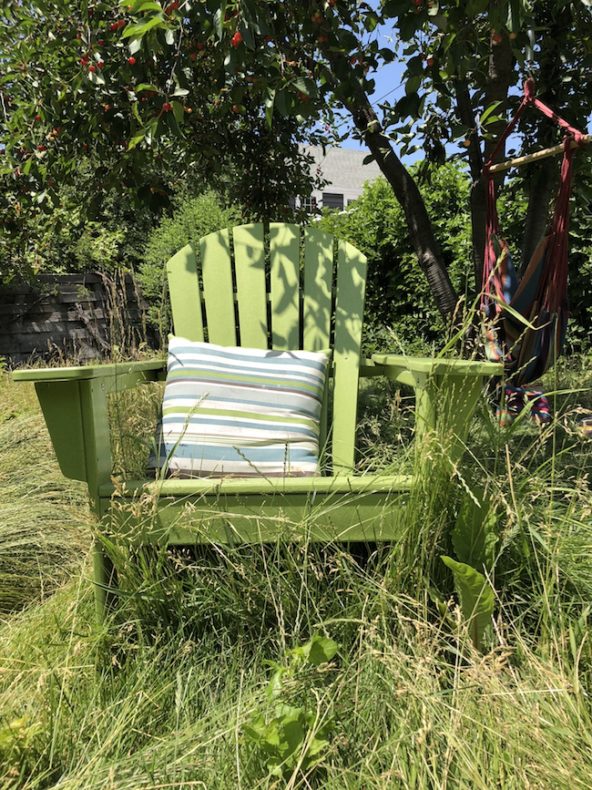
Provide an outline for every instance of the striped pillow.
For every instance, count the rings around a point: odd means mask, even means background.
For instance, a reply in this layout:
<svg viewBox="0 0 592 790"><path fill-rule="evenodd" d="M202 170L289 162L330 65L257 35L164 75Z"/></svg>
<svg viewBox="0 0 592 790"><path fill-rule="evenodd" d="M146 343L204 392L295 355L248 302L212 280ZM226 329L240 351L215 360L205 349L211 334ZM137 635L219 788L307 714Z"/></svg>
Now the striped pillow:
<svg viewBox="0 0 592 790"><path fill-rule="evenodd" d="M263 476L296 476L317 474L319 464L319 428L328 357L327 352L277 351L224 346L190 341L172 335L169 339L168 368L160 430L158 459L152 459L152 465L180 477Z"/></svg>

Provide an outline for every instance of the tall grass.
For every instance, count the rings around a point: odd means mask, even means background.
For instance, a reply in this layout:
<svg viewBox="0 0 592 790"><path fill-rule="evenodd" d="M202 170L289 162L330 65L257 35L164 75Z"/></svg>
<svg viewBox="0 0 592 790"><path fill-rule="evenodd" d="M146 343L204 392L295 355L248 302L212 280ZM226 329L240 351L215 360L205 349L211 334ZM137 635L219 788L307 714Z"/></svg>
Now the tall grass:
<svg viewBox="0 0 592 790"><path fill-rule="evenodd" d="M592 764L592 651L588 637L592 586L592 519L588 481L592 446L576 433L571 413L590 393L557 396L559 411L555 424L543 431L525 422L501 432L486 412L481 415L464 464L455 471L457 486L438 490L432 477L410 509L407 539L391 551L371 547L354 553L338 546L275 545L195 551L119 552L123 594L110 622L100 627L94 622L88 565L66 564L69 581L52 595L6 619L0 630L0 786L30 788L186 788L329 787L333 788L589 787ZM497 598L492 633L485 653L474 650L439 552L449 547L449 527L459 513L459 496L479 486L484 486L496 513L495 563L487 570ZM302 710L311 722L297 746L296 759L279 779L269 773L265 752L247 733L259 716L268 723L279 711ZM340 649L329 663L291 667L291 650L317 634L336 640ZM323 727L330 733L316 764L306 768L306 747ZM562 372L561 389L590 386L590 367L577 373ZM31 479L39 455L22 448L22 478ZM75 508L60 515L63 530L73 530L80 504L71 488ZM269 696L269 678L287 670L276 698ZM365 429L378 439L382 433L371 412ZM20 498L23 520L38 500Z"/></svg>
<svg viewBox="0 0 592 790"><path fill-rule="evenodd" d="M7 375L0 375L0 615L23 606L50 593L67 579L73 567L79 565L88 547L90 518L84 487L64 480L55 461L43 419L36 404L33 389L11 384Z"/></svg>

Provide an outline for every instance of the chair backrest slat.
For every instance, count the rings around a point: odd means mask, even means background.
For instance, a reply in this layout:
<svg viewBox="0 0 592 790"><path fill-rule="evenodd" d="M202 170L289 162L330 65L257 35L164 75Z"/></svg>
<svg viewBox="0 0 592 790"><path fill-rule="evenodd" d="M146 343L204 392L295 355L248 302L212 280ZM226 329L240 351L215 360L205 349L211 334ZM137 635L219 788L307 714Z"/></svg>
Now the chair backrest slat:
<svg viewBox="0 0 592 790"><path fill-rule="evenodd" d="M274 223L270 225L270 261L271 317L272 348L280 350L297 349L299 345L299 301L300 297L299 268L300 229L297 225Z"/></svg>
<svg viewBox="0 0 592 790"><path fill-rule="evenodd" d="M358 250L348 243L340 241L338 247L338 258L336 292L335 320L334 359L335 367L333 401L332 450L333 473L346 473L351 471L354 465L355 435L363 315L366 275L366 259ZM351 397L354 391L357 398Z"/></svg>
<svg viewBox="0 0 592 790"><path fill-rule="evenodd" d="M175 332L180 336L193 341L204 341L202 309L198 277L196 256L192 247L188 244L178 252L167 262L167 273L172 313L174 317Z"/></svg>
<svg viewBox="0 0 592 790"><path fill-rule="evenodd" d="M304 277L303 300L303 345L305 350L321 350L330 348L333 271L333 238L327 234L317 229L306 228L304 244Z"/></svg>
<svg viewBox="0 0 592 790"><path fill-rule="evenodd" d="M202 275L208 335L208 340L216 344L232 346L236 344L236 322L234 306L234 293L229 233L225 230L206 236L199 241L199 253Z"/></svg>
<svg viewBox="0 0 592 790"><path fill-rule="evenodd" d="M203 340L204 334L200 296L200 269L208 340L214 343L286 350L320 350L333 348L332 426L330 433L333 474L352 471L354 461L354 448L366 270L366 258L350 244L339 242L334 263L334 238L318 229L304 228L302 240L303 258L301 266L301 228L291 224L271 223L267 242L263 224L254 224L235 227L231 232L224 230L209 235L200 240L197 257L190 246L185 247L170 260L167 266L175 333L193 340ZM236 295L233 286L233 271L236 284Z"/></svg>
<svg viewBox="0 0 592 790"><path fill-rule="evenodd" d="M264 236L264 229L261 223L236 227L233 234L240 342L242 346L264 349L268 348L268 328Z"/></svg>

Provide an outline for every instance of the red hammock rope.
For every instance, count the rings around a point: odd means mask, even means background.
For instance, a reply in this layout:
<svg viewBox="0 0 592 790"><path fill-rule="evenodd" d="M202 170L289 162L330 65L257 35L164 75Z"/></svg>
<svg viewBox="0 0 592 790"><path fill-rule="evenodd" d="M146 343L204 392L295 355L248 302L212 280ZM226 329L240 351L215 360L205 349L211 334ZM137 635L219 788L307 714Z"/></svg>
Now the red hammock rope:
<svg viewBox="0 0 592 790"><path fill-rule="evenodd" d="M538 338L534 344L531 337L523 346L536 347L538 354L545 357L542 363L532 366L530 375L540 374L549 364L547 358L554 356L553 348L558 349L567 319L568 234L569 222L569 202L571 190L573 166L573 143L580 144L585 135L534 96L534 80L528 79L524 86L524 96L515 114L500 137L483 169L483 174L487 179L486 237L485 242L481 311L490 320L498 316L507 321L511 320L504 312L504 306L507 302L531 322L538 324L538 330L550 325L547 338ZM535 252L514 294L508 300L505 260L509 253L506 242L501 238L496 202L496 190L492 165L526 109L532 105L565 131L559 190L552 221L545 237ZM515 326L506 333L516 339L516 335L524 332L524 327L518 331ZM528 286L539 279L533 294L527 293ZM524 357L524 352L511 357ZM541 269L541 254L545 259Z"/></svg>

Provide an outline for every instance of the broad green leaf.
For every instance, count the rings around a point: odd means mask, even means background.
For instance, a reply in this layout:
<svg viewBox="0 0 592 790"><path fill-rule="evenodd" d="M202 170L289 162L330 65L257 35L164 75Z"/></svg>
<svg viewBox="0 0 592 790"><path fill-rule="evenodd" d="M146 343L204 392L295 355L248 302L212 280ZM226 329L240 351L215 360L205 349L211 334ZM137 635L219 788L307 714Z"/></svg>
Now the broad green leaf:
<svg viewBox="0 0 592 790"><path fill-rule="evenodd" d="M484 575L465 563L459 562L447 556L440 557L445 565L452 571L456 590L459 597L462 614L467 622L470 635L474 645L477 649L481 649L484 635L491 624L494 607L494 593Z"/></svg>
<svg viewBox="0 0 592 790"><path fill-rule="evenodd" d="M167 44L167 45L172 46L174 45L175 41L174 33L172 29L168 28L165 32L165 40Z"/></svg>
<svg viewBox="0 0 592 790"><path fill-rule="evenodd" d="M408 79L405 84L405 91L407 95L416 94L421 84L421 78L418 74L417 76L413 76Z"/></svg>
<svg viewBox="0 0 592 790"><path fill-rule="evenodd" d="M139 93L143 91L151 91L158 92L159 88L155 85L150 83L139 83L135 88L135 93Z"/></svg>
<svg viewBox="0 0 592 790"><path fill-rule="evenodd" d="M417 117L420 105L420 98L417 93L411 93L398 100L395 106L395 110L401 118L410 117Z"/></svg>
<svg viewBox="0 0 592 790"><path fill-rule="evenodd" d="M122 38L132 38L141 37L151 30L157 27L166 27L166 22L162 14L157 14L149 19L148 21L142 22L126 27L122 35Z"/></svg>
<svg viewBox="0 0 592 790"><path fill-rule="evenodd" d="M307 644L303 646L307 655L308 662L314 666L318 666L331 660L336 654L339 648L338 644L333 640L329 638L318 636L314 636Z"/></svg>
<svg viewBox="0 0 592 790"><path fill-rule="evenodd" d="M144 128L136 133L132 136L128 143L128 150L132 150L145 139L145 133Z"/></svg>
<svg viewBox="0 0 592 790"><path fill-rule="evenodd" d="M177 101L172 101L173 114L175 119L179 124L183 123L184 119L184 109L183 104Z"/></svg>
<svg viewBox="0 0 592 790"><path fill-rule="evenodd" d="M456 522L452 532L452 542L457 559L476 568L485 568L489 570L493 567L497 540L497 513L481 487L464 495Z"/></svg>

